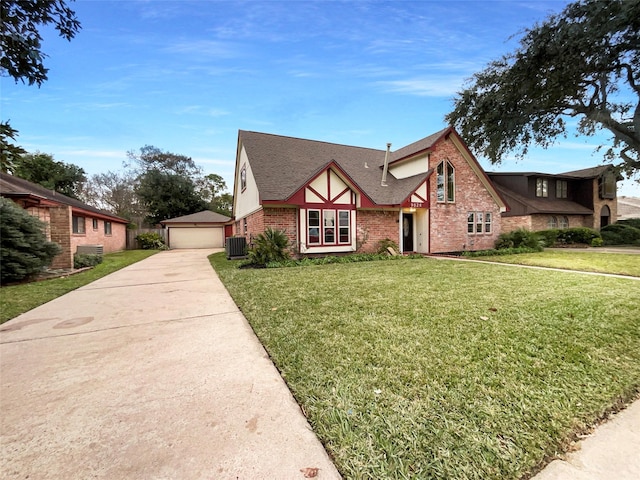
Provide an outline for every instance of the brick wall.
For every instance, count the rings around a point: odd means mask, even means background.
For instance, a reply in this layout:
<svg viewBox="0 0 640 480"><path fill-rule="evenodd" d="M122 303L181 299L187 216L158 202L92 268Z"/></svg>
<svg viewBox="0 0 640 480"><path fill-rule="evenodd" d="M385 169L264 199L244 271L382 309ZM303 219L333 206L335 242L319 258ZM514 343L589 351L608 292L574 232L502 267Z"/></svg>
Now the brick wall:
<svg viewBox="0 0 640 480"><path fill-rule="evenodd" d="M51 241L60 245L62 252L54 258L50 268L73 269L73 254L71 242L72 214L70 206L61 206L59 207L50 207L49 211L50 219L50 227Z"/></svg>
<svg viewBox="0 0 640 480"><path fill-rule="evenodd" d="M359 210L356 215L357 231L357 242L358 252L375 252L379 241L387 238L392 240L397 243L399 236L399 211L381 211Z"/></svg>
<svg viewBox="0 0 640 480"><path fill-rule="evenodd" d="M76 253L78 245L103 245L105 254L124 250L126 249L126 224L111 222L111 234L106 236L105 231L104 220L97 218L97 227L94 231L92 217L87 216L85 219L85 234L72 234L71 239L72 252Z"/></svg>
<svg viewBox="0 0 640 480"><path fill-rule="evenodd" d="M533 230L532 223L532 216L528 215L523 215L521 216L516 216L502 217L501 224L502 222L502 232L506 233L522 228L529 230Z"/></svg>
<svg viewBox="0 0 640 480"><path fill-rule="evenodd" d="M430 167L435 169L442 160L447 160L455 167L455 203L437 203L437 175L433 174L430 178L430 253L441 253L468 250L480 250L493 248L496 240L501 232L501 217L499 208L482 183L451 141L447 140L438 143L430 158ZM467 234L467 218L468 212L489 212L492 216L492 232L488 234Z"/></svg>
<svg viewBox="0 0 640 480"><path fill-rule="evenodd" d="M263 230L270 226L273 229L284 231L289 240L290 250L297 252L299 251L297 228L297 215L298 209L294 207L289 208L264 208L264 226Z"/></svg>

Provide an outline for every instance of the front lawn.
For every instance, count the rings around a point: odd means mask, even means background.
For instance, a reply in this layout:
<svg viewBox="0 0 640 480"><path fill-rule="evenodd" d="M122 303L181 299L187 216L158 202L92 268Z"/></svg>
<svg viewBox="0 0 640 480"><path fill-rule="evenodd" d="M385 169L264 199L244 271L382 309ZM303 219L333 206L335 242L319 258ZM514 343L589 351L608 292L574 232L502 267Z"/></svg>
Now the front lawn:
<svg viewBox="0 0 640 480"><path fill-rule="evenodd" d="M634 398L640 388L640 281L508 267L501 265L431 259L421 259L273 269L239 269L221 253L211 256L212 264L258 335L345 479L387 478L517 479L535 470L549 458L567 447L576 434L585 430L608 411Z"/></svg>
<svg viewBox="0 0 640 480"><path fill-rule="evenodd" d="M597 250L567 249L563 250L555 249L537 253L484 257L476 257L475 260L557 268L603 273L610 273L640 277L640 255L636 254L614 253L605 253Z"/></svg>
<svg viewBox="0 0 640 480"><path fill-rule="evenodd" d="M36 307L120 269L157 253L155 250L130 250L104 255L102 263L89 270L70 276L12 286L7 286L0 288L0 324Z"/></svg>

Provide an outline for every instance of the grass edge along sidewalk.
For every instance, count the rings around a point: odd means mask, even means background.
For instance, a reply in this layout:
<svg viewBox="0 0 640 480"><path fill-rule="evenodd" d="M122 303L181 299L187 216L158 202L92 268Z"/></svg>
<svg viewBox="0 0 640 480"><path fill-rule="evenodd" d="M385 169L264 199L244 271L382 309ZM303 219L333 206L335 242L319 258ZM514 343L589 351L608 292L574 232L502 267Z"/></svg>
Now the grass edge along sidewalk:
<svg viewBox="0 0 640 480"><path fill-rule="evenodd" d="M640 388L640 319L637 314L640 284L633 280L540 270L506 268L502 265L425 259L272 269L240 269L221 254L213 254L210 261L274 361L344 478L450 478L517 479L530 475L569 446L573 440L612 410L634 399Z"/></svg>
<svg viewBox="0 0 640 480"><path fill-rule="evenodd" d="M158 250L128 250L120 252L104 254L102 263L86 271L68 276L40 281L0 287L0 324L36 307L127 266L142 260L158 252Z"/></svg>
<svg viewBox="0 0 640 480"><path fill-rule="evenodd" d="M556 249L551 250L547 249L543 252L512 255L494 256L475 256L463 257L467 260L482 261L510 264L555 268L596 273L604 273L640 277L640 254L624 253L623 251L614 253L607 253L596 250Z"/></svg>

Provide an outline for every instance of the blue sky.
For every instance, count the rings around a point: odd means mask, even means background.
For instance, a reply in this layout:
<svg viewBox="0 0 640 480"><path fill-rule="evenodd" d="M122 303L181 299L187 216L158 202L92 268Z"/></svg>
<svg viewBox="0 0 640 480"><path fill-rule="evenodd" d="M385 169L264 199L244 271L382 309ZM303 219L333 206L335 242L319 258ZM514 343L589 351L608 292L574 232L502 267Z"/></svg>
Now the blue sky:
<svg viewBox="0 0 640 480"><path fill-rule="evenodd" d="M394 150L446 127L444 116L452 109L452 98L472 74L517 46L516 34L552 13L560 12L568 2L539 0L342 2L332 1L259 1L81 0L71 3L83 28L70 43L56 36L54 29L43 31L49 78L40 89L1 78L1 117L19 131L18 143L30 152L37 150L54 155L54 159L82 166L88 174L121 170L127 152L148 145L192 157L205 173L218 173L232 189L238 129L243 129L380 149L390 141ZM475 152L484 168L491 171L537 171L555 173L599 165L603 158L593 149L608 141L607 133L596 138L570 137L548 150L534 149L525 161L508 160L494 167ZM622 195L640 196L640 184L626 181L618 193Z"/></svg>

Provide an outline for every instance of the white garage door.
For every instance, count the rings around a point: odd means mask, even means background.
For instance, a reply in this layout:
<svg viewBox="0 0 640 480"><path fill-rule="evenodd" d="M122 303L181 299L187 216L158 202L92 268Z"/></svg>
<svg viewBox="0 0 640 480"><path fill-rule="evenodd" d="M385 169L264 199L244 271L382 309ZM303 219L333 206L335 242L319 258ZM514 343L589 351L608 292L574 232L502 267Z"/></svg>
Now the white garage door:
<svg viewBox="0 0 640 480"><path fill-rule="evenodd" d="M169 229L169 246L174 249L185 248L222 248L224 245L224 227L211 227L203 228L199 227L193 228L180 228L174 227Z"/></svg>

